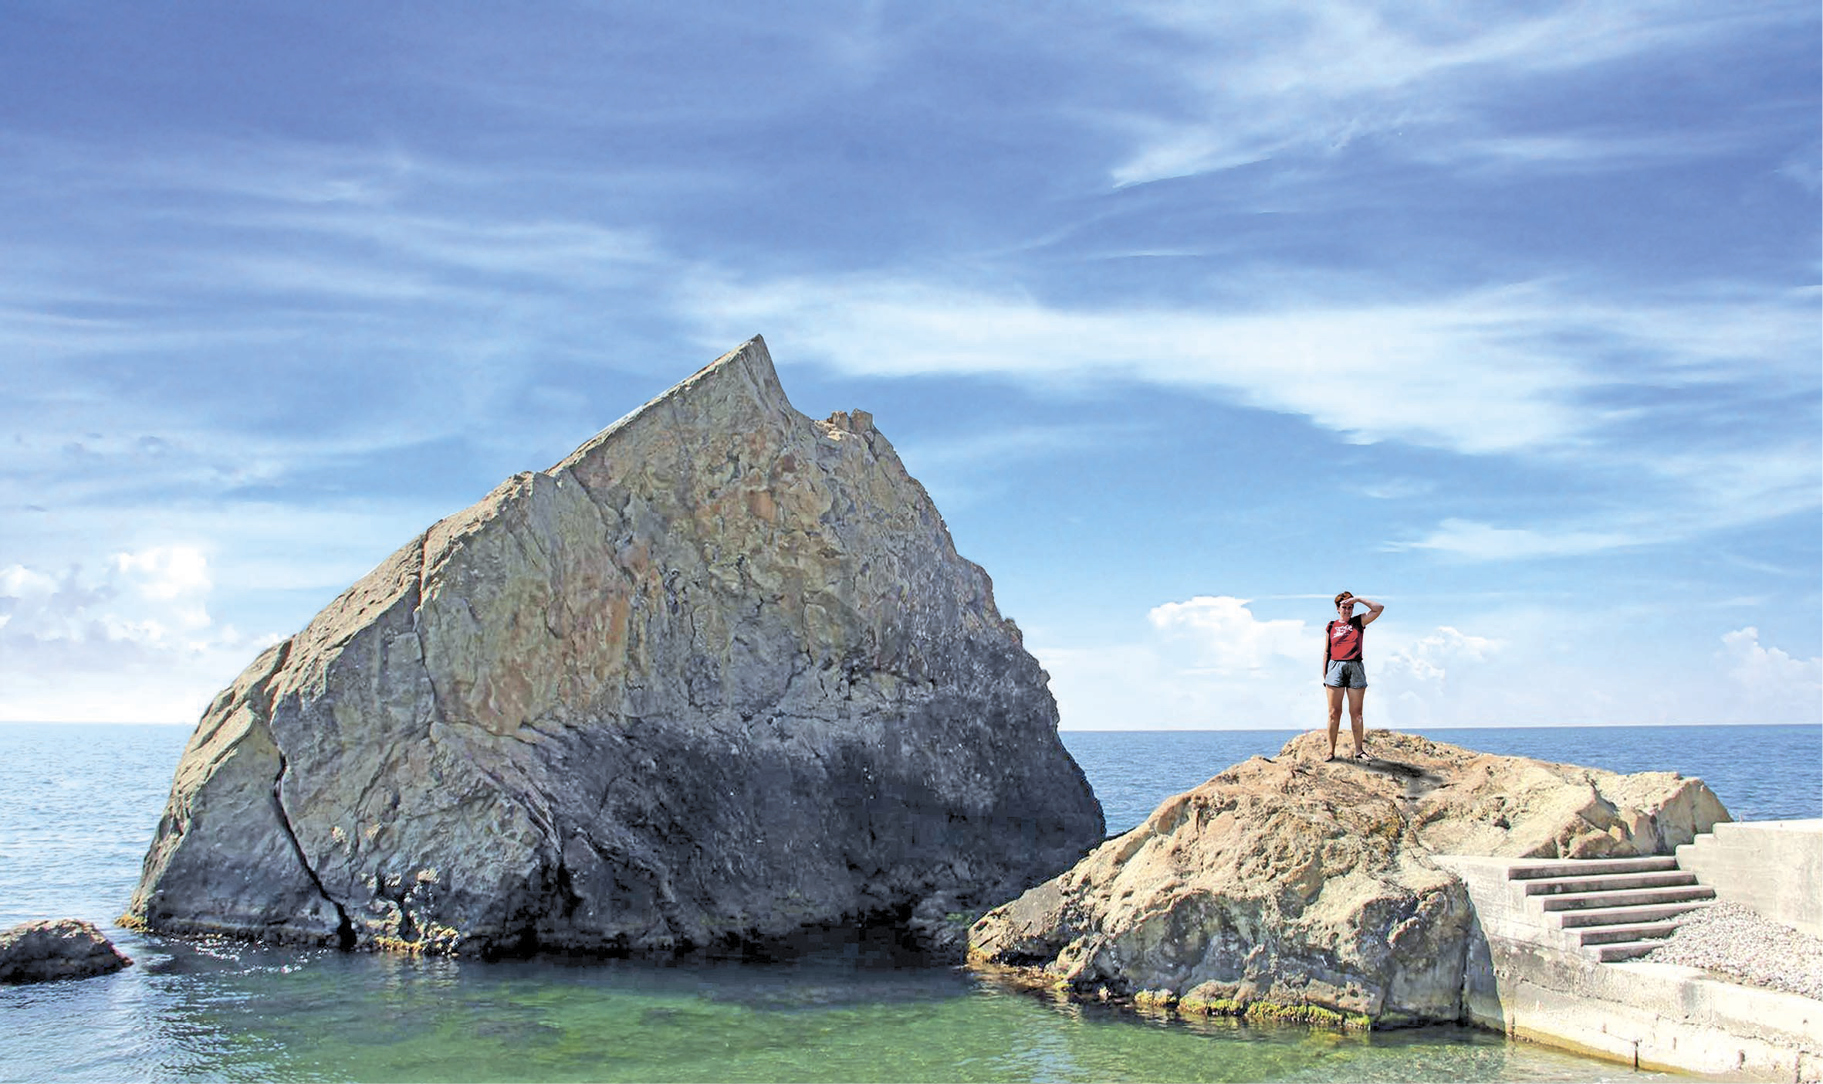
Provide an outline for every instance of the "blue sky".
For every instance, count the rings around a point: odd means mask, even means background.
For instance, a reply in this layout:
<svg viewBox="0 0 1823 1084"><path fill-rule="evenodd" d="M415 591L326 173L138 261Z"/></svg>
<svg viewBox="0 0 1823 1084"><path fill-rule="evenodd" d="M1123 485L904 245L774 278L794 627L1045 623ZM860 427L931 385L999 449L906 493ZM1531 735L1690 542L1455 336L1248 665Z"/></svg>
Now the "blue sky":
<svg viewBox="0 0 1823 1084"><path fill-rule="evenodd" d="M870 409L1050 671L1066 728L1301 727L1321 722L1318 664L1329 596L1345 588L1388 603L1368 639L1370 725L1819 722L1823 714L1819 288L1819 17L1815 3L1611 3L1242 3L647 5L9 3L0 23L0 719L190 721L240 668L430 521L475 501L510 472L546 467L597 430L753 333L764 333L795 405L811 415Z"/></svg>

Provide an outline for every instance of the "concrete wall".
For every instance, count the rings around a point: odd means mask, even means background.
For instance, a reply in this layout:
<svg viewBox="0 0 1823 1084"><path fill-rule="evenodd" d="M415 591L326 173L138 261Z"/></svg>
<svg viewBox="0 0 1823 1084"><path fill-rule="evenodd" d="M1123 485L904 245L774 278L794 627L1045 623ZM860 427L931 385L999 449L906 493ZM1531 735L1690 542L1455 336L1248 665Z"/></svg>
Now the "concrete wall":
<svg viewBox="0 0 1823 1084"><path fill-rule="evenodd" d="M1695 875L1700 883L1713 888L1718 899L1739 903L1763 915L1814 936L1823 937L1823 819L1805 820L1717 823L1711 836L1698 836L1696 842L1678 847L1676 853L1680 868Z"/></svg>
<svg viewBox="0 0 1823 1084"><path fill-rule="evenodd" d="M1463 879L1476 915L1464 979L1464 1002L1472 1022L1524 1039L1630 1064L1637 1068L1725 1075L1735 1078L1823 1082L1823 1002L1716 980L1693 968L1640 962L1602 964L1576 949L1507 875L1509 868L1530 860L1437 855L1434 861Z"/></svg>

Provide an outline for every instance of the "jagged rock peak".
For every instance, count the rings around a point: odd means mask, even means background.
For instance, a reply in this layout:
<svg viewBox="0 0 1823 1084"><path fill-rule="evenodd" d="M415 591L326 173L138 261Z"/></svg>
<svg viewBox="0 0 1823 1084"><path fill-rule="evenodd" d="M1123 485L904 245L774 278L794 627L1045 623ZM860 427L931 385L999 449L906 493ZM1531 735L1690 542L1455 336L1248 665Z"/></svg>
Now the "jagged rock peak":
<svg viewBox="0 0 1823 1084"><path fill-rule="evenodd" d="M763 338L757 334L607 427L550 469L550 474L569 467L579 460L587 458L612 441L615 435L650 414L674 421L677 412L715 411L715 400L747 400L759 414L772 413L783 419L801 417L788 401Z"/></svg>
<svg viewBox="0 0 1823 1084"><path fill-rule="evenodd" d="M479 502L434 524L338 597L301 632L261 655L205 712L180 766L127 918L155 928L434 951L642 951L781 940L809 928L870 918L930 925L931 916L996 903L1063 868L1101 838L1100 808L1059 740L1046 677L996 608L987 574L959 556L933 503L862 410L814 422L792 409L757 336L592 438L548 471L516 474Z"/></svg>

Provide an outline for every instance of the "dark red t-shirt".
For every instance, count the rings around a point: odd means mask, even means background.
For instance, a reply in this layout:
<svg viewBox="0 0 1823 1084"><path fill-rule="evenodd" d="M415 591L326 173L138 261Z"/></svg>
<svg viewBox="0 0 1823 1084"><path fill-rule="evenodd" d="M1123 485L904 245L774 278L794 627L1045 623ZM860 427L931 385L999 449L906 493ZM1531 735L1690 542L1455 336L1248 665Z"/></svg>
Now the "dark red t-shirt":
<svg viewBox="0 0 1823 1084"><path fill-rule="evenodd" d="M1363 656L1364 624L1362 615L1353 615L1346 623L1334 620L1328 623L1326 631L1328 642L1328 657L1330 661L1347 661L1360 660Z"/></svg>

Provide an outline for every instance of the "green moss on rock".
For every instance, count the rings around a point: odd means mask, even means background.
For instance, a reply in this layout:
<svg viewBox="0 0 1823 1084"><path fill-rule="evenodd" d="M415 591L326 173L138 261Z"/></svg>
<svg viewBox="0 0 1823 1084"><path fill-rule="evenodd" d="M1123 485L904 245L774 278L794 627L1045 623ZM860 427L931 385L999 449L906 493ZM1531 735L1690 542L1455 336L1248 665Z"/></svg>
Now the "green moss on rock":
<svg viewBox="0 0 1823 1084"><path fill-rule="evenodd" d="M1290 1003L1219 996L1199 996L1193 993L1175 1001L1179 1014L1235 1017L1254 1022L1296 1023L1311 1026L1347 1030L1365 1030L1374 1027L1374 1018L1364 1013L1347 1012L1309 1003Z"/></svg>

